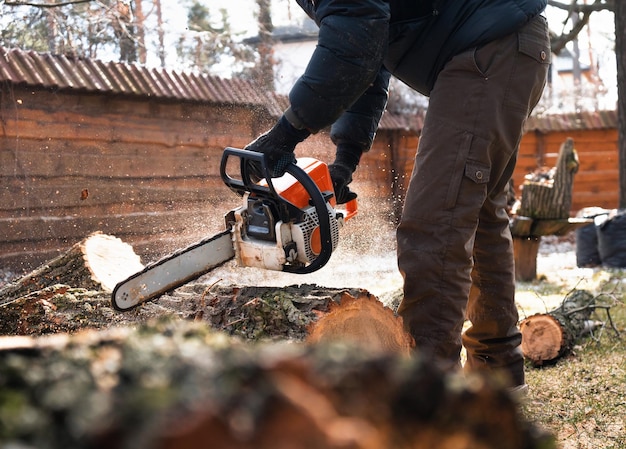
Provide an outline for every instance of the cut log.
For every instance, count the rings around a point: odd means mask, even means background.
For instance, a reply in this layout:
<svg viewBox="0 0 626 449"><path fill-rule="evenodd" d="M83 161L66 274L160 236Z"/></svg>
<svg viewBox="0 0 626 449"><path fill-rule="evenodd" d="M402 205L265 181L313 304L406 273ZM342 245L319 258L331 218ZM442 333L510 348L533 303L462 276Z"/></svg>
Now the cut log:
<svg viewBox="0 0 626 449"><path fill-rule="evenodd" d="M81 288L111 292L118 282L139 271L143 268L139 257L130 245L115 237L97 232L77 243L64 253L17 280L0 289L0 305L54 285L61 284L76 288Z"/></svg>
<svg viewBox="0 0 626 449"><path fill-rule="evenodd" d="M386 307L375 296L363 291L356 298L347 293L343 294L339 302L331 303L328 312L324 314L309 327L308 343L312 344L328 342L346 342L365 347L368 351L409 355L414 345L414 340L403 328L402 318L396 315L391 309Z"/></svg>
<svg viewBox="0 0 626 449"><path fill-rule="evenodd" d="M2 438L7 447L45 447L50 449L74 447L119 448L308 449L376 449L380 448L417 449L481 448L486 449L554 449L554 440L528 421L504 385L494 378L479 376L468 379L439 369L429 358L378 355L346 345L264 344L250 345L210 329L206 324L181 320L160 320L138 328L122 328L43 337L0 337L0 391L8 392L0 398L0 414L4 419Z"/></svg>
<svg viewBox="0 0 626 449"><path fill-rule="evenodd" d="M521 348L524 356L536 366L552 363L570 352L575 343L589 328L590 318L595 306L595 299L592 294L584 290L572 290L565 298L559 307L547 313L533 315L520 322L520 329L522 336Z"/></svg>

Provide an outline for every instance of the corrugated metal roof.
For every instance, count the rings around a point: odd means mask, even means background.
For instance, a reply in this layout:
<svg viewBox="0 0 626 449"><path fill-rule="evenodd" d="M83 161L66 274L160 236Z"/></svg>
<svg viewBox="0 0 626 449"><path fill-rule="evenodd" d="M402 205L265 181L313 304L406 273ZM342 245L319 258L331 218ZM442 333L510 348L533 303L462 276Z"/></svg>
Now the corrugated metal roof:
<svg viewBox="0 0 626 449"><path fill-rule="evenodd" d="M528 120L525 127L526 131L539 131L543 132L556 131L590 130L593 129L610 129L617 128L617 111L613 110L611 111L595 111L572 113L531 116Z"/></svg>
<svg viewBox="0 0 626 449"><path fill-rule="evenodd" d="M189 73L163 69L149 68L136 64L109 62L27 51L0 47L0 81L16 84L70 91L93 92L134 96L146 96L165 99L204 102L263 106L274 116L280 115L282 110L273 93L269 93L257 88L254 82L238 79L226 79L198 73Z"/></svg>
<svg viewBox="0 0 626 449"><path fill-rule="evenodd" d="M248 105L263 107L273 116L278 117L289 104L287 97L260 89L253 81L238 79L227 79L194 72L182 72L157 68L148 68L141 65L109 62L0 47L0 82L62 90L160 98L169 100ZM594 129L607 129L617 127L617 111L599 111L533 116L526 123L526 131L538 130L543 132ZM385 112L381 122L381 129L421 130L422 118L413 118Z"/></svg>
<svg viewBox="0 0 626 449"><path fill-rule="evenodd" d="M80 92L88 92L134 96L143 96L173 100L185 101L248 105L263 107L274 117L279 117L289 104L288 97L259 89L255 82L239 79L227 79L199 73L174 71L160 68L148 68L142 65L111 62L29 51L0 47L0 82L8 82L12 84ZM412 121L397 115L385 113L381 123L381 129L416 129Z"/></svg>

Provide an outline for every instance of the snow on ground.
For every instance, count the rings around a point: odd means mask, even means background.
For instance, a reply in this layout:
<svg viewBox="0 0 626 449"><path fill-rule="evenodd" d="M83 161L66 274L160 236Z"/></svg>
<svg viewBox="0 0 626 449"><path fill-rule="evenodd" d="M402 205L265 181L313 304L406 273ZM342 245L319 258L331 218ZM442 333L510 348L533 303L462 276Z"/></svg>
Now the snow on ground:
<svg viewBox="0 0 626 449"><path fill-rule="evenodd" d="M376 234L364 235L359 233L358 238L340 242L339 246L326 266L316 272L306 275L293 274L252 268L240 268L232 261L204 276L197 281L208 284L274 286L281 287L289 285L312 284L333 288L361 288L367 290L381 299L384 303L389 303L401 296L402 280L397 268L393 232L386 230L379 230ZM563 300L563 292L574 288L587 289L593 292L601 280L609 278L607 273L597 268L577 268L576 263L575 244L572 238L543 237L541 242L537 262L537 271L538 279L533 282L518 283L516 297L521 317L553 309ZM0 287L17 276L10 271L0 269Z"/></svg>
<svg viewBox="0 0 626 449"><path fill-rule="evenodd" d="M608 280L609 273L599 268L578 268L576 261L576 247L573 239L551 236L541 238L537 261L537 280L526 283L519 282L517 286L516 300L522 317L531 315L535 313L542 313L554 309L563 301L565 293L574 288L588 290L593 293L601 282Z"/></svg>
<svg viewBox="0 0 626 449"><path fill-rule="evenodd" d="M265 286L283 286L297 284L316 284L327 287L336 288L353 287L366 289L387 303L401 294L402 278L397 269L395 249L373 241L371 249L359 253L349 245L340 244L325 267L315 273L304 275L293 274L249 268L239 268L232 262L206 276L202 281L207 283L242 284ZM518 284L516 298L522 317L535 313L545 312L559 305L564 297L563 292L575 288L594 290L599 280L606 278L598 268L577 268L576 263L575 245L572 240L544 237L541 242L537 262L537 281Z"/></svg>

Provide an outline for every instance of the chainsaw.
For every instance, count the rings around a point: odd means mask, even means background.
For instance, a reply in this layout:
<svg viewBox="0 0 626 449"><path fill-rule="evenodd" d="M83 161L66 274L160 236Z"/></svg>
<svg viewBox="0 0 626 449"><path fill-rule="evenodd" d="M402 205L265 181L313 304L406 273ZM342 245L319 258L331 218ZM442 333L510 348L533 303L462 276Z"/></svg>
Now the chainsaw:
<svg viewBox="0 0 626 449"><path fill-rule="evenodd" d="M328 166L315 158L301 158L287 166L285 175L273 179L261 153L228 147L224 151L220 166L220 174L223 181L229 188L242 198L242 206L225 213L225 230L162 258L117 284L112 293L112 304L115 309L122 311L131 309L144 302L158 297L204 275L234 258L240 267L251 267L302 274L311 273L321 268L327 263L339 240L339 230L345 222L357 213L356 199L346 204L344 210L338 210ZM260 168L265 178L258 181L252 163Z"/></svg>

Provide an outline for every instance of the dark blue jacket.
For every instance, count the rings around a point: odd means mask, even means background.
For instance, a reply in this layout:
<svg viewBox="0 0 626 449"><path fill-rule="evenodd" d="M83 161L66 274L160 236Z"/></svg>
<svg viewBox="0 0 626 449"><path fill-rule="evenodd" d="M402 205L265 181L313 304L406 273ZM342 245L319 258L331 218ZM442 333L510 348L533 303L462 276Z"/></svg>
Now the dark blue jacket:
<svg viewBox="0 0 626 449"><path fill-rule="evenodd" d="M332 124L331 137L336 144L346 142L359 145L366 152L370 147L386 104L390 73L424 95L429 94L441 69L454 55L516 31L544 10L547 0L296 0L319 27L318 43L305 72L296 82L289 95L291 105L284 115L295 125L316 132Z"/></svg>

